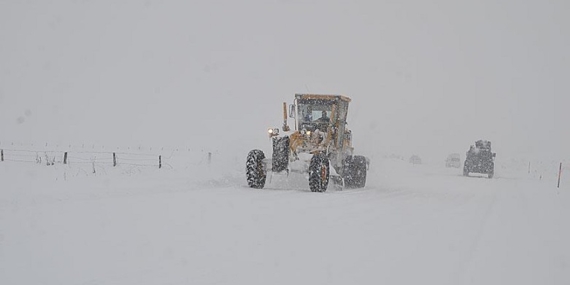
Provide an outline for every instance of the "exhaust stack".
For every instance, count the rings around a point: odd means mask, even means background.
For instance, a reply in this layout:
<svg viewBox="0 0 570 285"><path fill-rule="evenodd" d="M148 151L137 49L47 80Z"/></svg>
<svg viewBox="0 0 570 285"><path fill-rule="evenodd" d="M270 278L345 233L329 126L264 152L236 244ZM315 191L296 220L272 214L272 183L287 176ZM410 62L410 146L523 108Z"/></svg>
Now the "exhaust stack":
<svg viewBox="0 0 570 285"><path fill-rule="evenodd" d="M290 130L289 126L287 124L287 106L286 102L283 102L283 127L282 127L284 132L286 132Z"/></svg>

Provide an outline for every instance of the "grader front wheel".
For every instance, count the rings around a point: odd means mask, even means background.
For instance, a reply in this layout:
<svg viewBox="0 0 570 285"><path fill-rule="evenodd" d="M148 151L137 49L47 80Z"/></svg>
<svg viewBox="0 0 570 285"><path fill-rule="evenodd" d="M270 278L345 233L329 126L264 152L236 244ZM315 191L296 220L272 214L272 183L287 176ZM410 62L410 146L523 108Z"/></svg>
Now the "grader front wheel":
<svg viewBox="0 0 570 285"><path fill-rule="evenodd" d="M329 180L330 172L329 159L323 154L315 154L311 159L309 167L309 187L312 192L325 192L327 189Z"/></svg>
<svg viewBox="0 0 570 285"><path fill-rule="evenodd" d="M249 187L254 188L260 189L264 187L266 180L266 171L263 164L263 159L265 159L265 156L262 150L253 150L248 153L246 164L246 176Z"/></svg>

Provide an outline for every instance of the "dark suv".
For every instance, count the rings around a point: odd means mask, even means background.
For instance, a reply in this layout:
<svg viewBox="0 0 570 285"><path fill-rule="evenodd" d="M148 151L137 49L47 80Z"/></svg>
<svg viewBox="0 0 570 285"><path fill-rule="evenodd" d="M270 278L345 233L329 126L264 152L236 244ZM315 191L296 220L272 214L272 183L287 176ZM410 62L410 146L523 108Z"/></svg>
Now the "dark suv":
<svg viewBox="0 0 570 285"><path fill-rule="evenodd" d="M475 142L475 146L472 145L467 153L463 171L463 175L467 176L471 173L478 173L487 174L490 179L494 176L494 160L496 153L491 152L491 141L479 140Z"/></svg>

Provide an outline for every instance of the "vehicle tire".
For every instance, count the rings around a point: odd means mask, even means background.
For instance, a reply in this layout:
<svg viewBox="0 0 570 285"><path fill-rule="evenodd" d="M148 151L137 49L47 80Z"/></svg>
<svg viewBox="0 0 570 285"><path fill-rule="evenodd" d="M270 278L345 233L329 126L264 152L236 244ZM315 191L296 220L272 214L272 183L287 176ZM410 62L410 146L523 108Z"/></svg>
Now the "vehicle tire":
<svg viewBox="0 0 570 285"><path fill-rule="evenodd" d="M490 179L494 177L494 164L493 162L490 166L488 174L488 178Z"/></svg>
<svg viewBox="0 0 570 285"><path fill-rule="evenodd" d="M343 174L346 188L361 188L365 187L366 181L367 171L367 167L366 158L363 156L348 156L344 162L344 169Z"/></svg>
<svg viewBox="0 0 570 285"><path fill-rule="evenodd" d="M354 188L353 176L352 171L353 160L354 156L350 155L343 160L343 165L342 176L344 183L344 187L347 188Z"/></svg>
<svg viewBox="0 0 570 285"><path fill-rule="evenodd" d="M353 177L355 184L356 188L361 188L365 187L366 183L367 173L367 162L365 157L363 156L355 156L353 162L353 163L355 170L355 174Z"/></svg>
<svg viewBox="0 0 570 285"><path fill-rule="evenodd" d="M272 166L272 172L280 172L286 170L288 166L289 160L290 149L289 144L290 146L290 141L289 137L274 137L273 140Z"/></svg>
<svg viewBox="0 0 570 285"><path fill-rule="evenodd" d="M312 192L325 192L327 189L329 180L330 170L329 160L327 156L323 154L315 154L311 159L309 167L309 187Z"/></svg>
<svg viewBox="0 0 570 285"><path fill-rule="evenodd" d="M265 159L265 156L262 150L253 150L248 153L246 163L246 176L249 187L259 189L263 188L266 181L266 172L265 168L263 164L263 159Z"/></svg>

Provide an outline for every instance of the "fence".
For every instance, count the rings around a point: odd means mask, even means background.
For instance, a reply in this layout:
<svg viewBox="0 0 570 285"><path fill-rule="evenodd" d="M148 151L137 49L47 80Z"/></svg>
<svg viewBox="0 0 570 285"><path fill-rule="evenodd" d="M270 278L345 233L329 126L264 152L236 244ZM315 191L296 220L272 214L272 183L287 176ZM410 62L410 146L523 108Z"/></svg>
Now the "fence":
<svg viewBox="0 0 570 285"><path fill-rule="evenodd" d="M96 172L96 167L112 167L125 166L159 168L157 169L167 168L171 169L175 168L187 168L191 165L203 165L212 163L212 152L196 151L175 149L171 150L166 155L157 152L153 153L141 151L139 147L130 152L122 151L103 151L81 150L77 149L73 150L49 150L45 149L41 150L6 148L0 149L0 162L15 162L43 164L49 166L57 164L85 166L91 168L94 173Z"/></svg>

